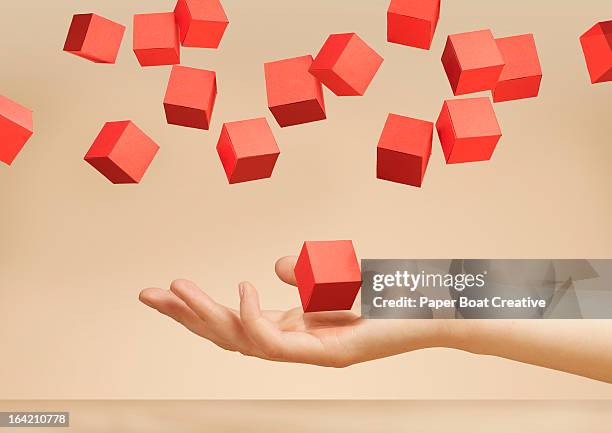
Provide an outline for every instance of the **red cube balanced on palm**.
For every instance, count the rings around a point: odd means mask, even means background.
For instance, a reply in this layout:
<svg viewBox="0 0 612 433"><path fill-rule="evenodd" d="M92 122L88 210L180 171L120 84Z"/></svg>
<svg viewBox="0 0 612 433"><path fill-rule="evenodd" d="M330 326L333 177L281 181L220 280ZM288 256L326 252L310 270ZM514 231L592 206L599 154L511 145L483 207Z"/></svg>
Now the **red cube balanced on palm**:
<svg viewBox="0 0 612 433"><path fill-rule="evenodd" d="M505 65L497 83L492 92L493 102L499 102L536 97L539 93L540 85L542 77L542 71L533 34L526 34L521 35L495 39L504 60Z"/></svg>
<svg viewBox="0 0 612 433"><path fill-rule="evenodd" d="M5 97L0 95L0 161L8 165L11 165L33 133L33 118L32 111L13 101Z"/></svg>
<svg viewBox="0 0 612 433"><path fill-rule="evenodd" d="M114 184L122 184L139 183L158 151L159 146L131 121L107 122L86 154L84 159Z"/></svg>
<svg viewBox="0 0 612 433"><path fill-rule="evenodd" d="M176 125L200 129L208 130L217 94L216 73L211 71L175 65L172 68L164 100L164 107L168 124Z"/></svg>
<svg viewBox="0 0 612 433"><path fill-rule="evenodd" d="M504 67L504 60L491 31L486 29L472 32L450 35L447 40L442 57L442 62L454 94L459 95L483 91L492 90L496 85Z"/></svg>
<svg viewBox="0 0 612 433"><path fill-rule="evenodd" d="M420 187L422 184L432 150L433 128L434 123L393 114L389 114L377 147L377 178L385 180Z"/></svg>
<svg viewBox="0 0 612 433"><path fill-rule="evenodd" d="M180 31L180 39L183 46L188 47L211 48L218 48L222 38L229 23L223 7L219 0L178 0L174 11Z"/></svg>
<svg viewBox="0 0 612 433"><path fill-rule="evenodd" d="M78 14L73 16L72 20L63 50L96 63L114 64L118 54L126 27L96 14L90 13L88 14Z"/></svg>
<svg viewBox="0 0 612 433"><path fill-rule="evenodd" d="M312 55L298 57L266 63L264 66L268 107L280 126L284 127L307 123L326 119L325 106L321 81L308 71L313 63Z"/></svg>
<svg viewBox="0 0 612 433"><path fill-rule="evenodd" d="M244 182L271 177L274 168L280 153L277 143L266 119L262 118L253 119L234 122L224 124L217 146L217 151L230 184Z"/></svg>
<svg viewBox="0 0 612 433"><path fill-rule="evenodd" d="M436 126L447 164L481 161L490 159L502 134L491 102L489 98L466 98L445 101Z"/></svg>
<svg viewBox="0 0 612 433"><path fill-rule="evenodd" d="M345 34L336 34L329 36L310 68L310 72L316 77L337 96L360 96L364 94L375 76L384 59L370 47L355 33L347 33Z"/></svg>
<svg viewBox="0 0 612 433"><path fill-rule="evenodd" d="M337 241L308 241L304 243L296 264L294 271L304 312L332 311L341 310L350 310L359 291L362 282L359 264L351 240L339 240Z"/></svg>

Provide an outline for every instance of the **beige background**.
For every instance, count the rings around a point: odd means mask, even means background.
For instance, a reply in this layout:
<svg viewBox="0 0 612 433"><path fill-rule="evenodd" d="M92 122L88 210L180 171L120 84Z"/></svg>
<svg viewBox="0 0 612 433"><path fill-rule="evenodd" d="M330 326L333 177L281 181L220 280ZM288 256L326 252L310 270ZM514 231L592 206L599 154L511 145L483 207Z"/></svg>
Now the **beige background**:
<svg viewBox="0 0 612 433"><path fill-rule="evenodd" d="M272 267L277 257L298 252L303 239L353 238L361 257L612 257L611 85L590 85L577 37L597 20L611 19L610 0L532 1L446 0L432 51L428 52L385 43L386 1L312 0L224 1L231 23L220 51L184 49L183 64L217 70L220 91L211 132L166 126L161 103L169 70L165 67L140 69L132 52L129 29L116 65L96 65L61 51L72 13L93 11L129 25L133 13L171 10L173 0L33 1L3 2L0 15L0 92L34 109L36 133L12 167L0 166L0 399L59 398L612 398L610 385L508 361L443 350L423 351L341 370L269 363L224 352L136 302L139 289L150 285L166 286L177 276L195 279L221 302L236 305L236 283L248 278L260 289L265 307L290 308L298 302L297 292L276 280ZM423 190L375 180L375 145L388 112L435 120L443 101L452 95L439 60L446 34L490 27L497 36L535 32L545 76L539 99L495 105L504 135L491 163L445 166L437 139ZM228 186L214 149L222 122L269 115L266 106L262 62L316 52L328 34L355 30L387 59L365 98L340 99L327 92L328 121L275 131L282 153L273 180ZM105 121L132 119L161 145L161 150L140 186L113 186L81 159Z"/></svg>

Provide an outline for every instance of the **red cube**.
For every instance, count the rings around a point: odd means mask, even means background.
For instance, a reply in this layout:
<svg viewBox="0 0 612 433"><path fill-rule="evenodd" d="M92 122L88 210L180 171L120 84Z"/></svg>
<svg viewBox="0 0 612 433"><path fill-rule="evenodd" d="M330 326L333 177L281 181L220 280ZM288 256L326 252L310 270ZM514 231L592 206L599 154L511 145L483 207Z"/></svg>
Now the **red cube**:
<svg viewBox="0 0 612 433"><path fill-rule="evenodd" d="M492 90L497 83L504 67L504 61L500 51L490 30L482 30L472 32L457 34L449 36L442 57L442 62L454 94L459 95L488 90Z"/></svg>
<svg viewBox="0 0 612 433"><path fill-rule="evenodd" d="M284 127L322 120L326 118L324 99L320 80L311 74L309 70L313 62L312 55L299 57L266 63L264 66L268 106L280 126Z"/></svg>
<svg viewBox="0 0 612 433"><path fill-rule="evenodd" d="M114 184L120 184L139 183L158 151L159 146L131 121L119 121L106 123L86 155L84 159Z"/></svg>
<svg viewBox="0 0 612 433"><path fill-rule="evenodd" d="M33 133L33 120L32 111L9 99L0 95L0 161L10 166Z"/></svg>
<svg viewBox="0 0 612 433"><path fill-rule="evenodd" d="M180 31L180 39L183 46L188 47L211 48L218 48L225 31L229 23L223 7L219 0L178 0L174 11Z"/></svg>
<svg viewBox="0 0 612 433"><path fill-rule="evenodd" d="M126 27L96 14L91 13L89 14L78 14L73 16L63 50L89 60L96 63L114 64L118 54Z"/></svg>
<svg viewBox="0 0 612 433"><path fill-rule="evenodd" d="M351 240L340 240L338 241L306 241L303 246L294 269L295 275L304 312L334 311L341 310L350 310L359 291L362 282L359 264Z"/></svg>
<svg viewBox="0 0 612 433"><path fill-rule="evenodd" d="M440 15L440 0L391 0L387 13L387 38L388 42L429 50L433 39Z"/></svg>
<svg viewBox="0 0 612 433"><path fill-rule="evenodd" d="M447 163L457 163L481 161L490 159L502 134L491 102L489 98L471 98L445 101L436 125L437 130Z"/></svg>
<svg viewBox="0 0 612 433"><path fill-rule="evenodd" d="M280 153L279 149L271 129L265 118L252 119L234 122L224 123L217 147L217 151L229 182L231 184L267 178L271 177L275 165Z"/></svg>
<svg viewBox="0 0 612 433"><path fill-rule="evenodd" d="M164 100L164 107L168 124L176 125L200 129L208 130L217 94L216 73L211 71L175 65L172 68Z"/></svg>
<svg viewBox="0 0 612 433"><path fill-rule="evenodd" d="M539 94L540 85L542 77L542 72L540 63L534 38L532 34L526 34L515 36L495 39L504 60L505 65L499 78L499 80L492 92L493 102L498 102L528 98L535 97Z"/></svg>
<svg viewBox="0 0 612 433"><path fill-rule="evenodd" d="M609 21L599 22L592 27L580 37L580 41L592 84L612 81L612 20Z"/></svg>
<svg viewBox="0 0 612 433"><path fill-rule="evenodd" d="M433 130L434 123L393 114L389 114L377 147L377 178L385 180L420 187L422 184L432 150Z"/></svg>
<svg viewBox="0 0 612 433"><path fill-rule="evenodd" d="M329 36L310 68L310 72L316 77L337 96L360 96L364 94L383 62L383 58L371 48L355 33L347 33L345 34L336 34Z"/></svg>
<svg viewBox="0 0 612 433"><path fill-rule="evenodd" d="M171 65L180 63L180 51L179 32L174 13L164 13L140 14L134 16L133 37L133 50L141 66L148 66Z"/></svg>

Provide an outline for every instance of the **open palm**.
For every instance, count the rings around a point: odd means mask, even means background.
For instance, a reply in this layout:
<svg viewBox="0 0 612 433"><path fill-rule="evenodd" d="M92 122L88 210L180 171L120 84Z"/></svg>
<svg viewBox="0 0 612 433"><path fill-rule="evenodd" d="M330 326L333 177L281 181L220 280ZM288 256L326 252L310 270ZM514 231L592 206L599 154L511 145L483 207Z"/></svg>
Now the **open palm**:
<svg viewBox="0 0 612 433"><path fill-rule="evenodd" d="M324 366L343 367L356 363L436 345L435 336L439 335L439 325L431 320L366 320L349 311L339 312L304 313L301 307L285 311L261 311L257 290L248 281L239 284L240 307L238 311L218 304L194 283L187 280L174 280L169 290L151 288L141 291L140 299L143 303L176 320L194 333L209 340L224 349L269 360L312 364ZM295 285L294 269L296 257L284 257L276 263L276 272L280 279L289 284Z"/></svg>

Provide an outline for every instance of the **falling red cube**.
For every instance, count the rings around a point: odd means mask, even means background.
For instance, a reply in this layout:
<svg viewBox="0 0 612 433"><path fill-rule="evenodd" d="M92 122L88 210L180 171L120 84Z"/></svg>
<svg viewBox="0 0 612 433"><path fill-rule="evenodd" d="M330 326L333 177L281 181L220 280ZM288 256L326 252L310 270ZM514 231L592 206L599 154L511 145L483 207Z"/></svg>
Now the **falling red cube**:
<svg viewBox="0 0 612 433"><path fill-rule="evenodd" d="M434 123L393 114L389 114L377 147L377 178L413 186L421 187L432 150L433 128Z"/></svg>
<svg viewBox="0 0 612 433"><path fill-rule="evenodd" d="M89 14L78 14L73 16L72 20L63 50L96 63L114 64L116 60L122 41L126 27L96 14L91 13Z"/></svg>
<svg viewBox="0 0 612 433"><path fill-rule="evenodd" d="M336 241L305 241L295 266L294 271L304 312L312 312L346 310L350 310L362 284L360 269L352 241L348 240L340 240Z"/></svg>
<svg viewBox="0 0 612 433"><path fill-rule="evenodd" d="M208 130L217 94L216 73L211 71L175 65L172 68L164 100L164 107L168 124L176 125L200 129Z"/></svg>
<svg viewBox="0 0 612 433"><path fill-rule="evenodd" d="M344 34L336 34L329 36L310 68L310 72L316 77L337 96L360 96L364 94L375 76L384 59L370 47L355 33L346 33Z"/></svg>
<svg viewBox="0 0 612 433"><path fill-rule="evenodd" d="M264 117L254 119L225 123L222 130L217 146L217 151L228 180L232 184L267 178L271 177L275 165L280 153L278 146L268 122Z"/></svg>
<svg viewBox="0 0 612 433"><path fill-rule="evenodd" d="M391 0L387 13L387 41L393 43L429 50L431 46L440 15L440 0Z"/></svg>
<svg viewBox="0 0 612 433"><path fill-rule="evenodd" d="M188 47L211 48L218 48L229 22L223 7L219 0L178 0L174 11L180 31L180 39L183 46Z"/></svg>
<svg viewBox="0 0 612 433"><path fill-rule="evenodd" d="M140 14L134 16L133 25L133 50L141 66L149 66L172 65L180 63L180 51L179 32L174 13L164 13Z"/></svg>
<svg viewBox="0 0 612 433"><path fill-rule="evenodd" d="M33 133L33 118L32 111L13 101L5 97L0 95L0 161L10 166L13 162Z"/></svg>
<svg viewBox="0 0 612 433"><path fill-rule="evenodd" d="M499 78L498 82L492 92L493 102L500 102L534 97L538 96L542 77L542 71L534 38L532 34L521 35L495 39L504 61L505 65Z"/></svg>
<svg viewBox="0 0 612 433"><path fill-rule="evenodd" d="M86 155L84 159L114 184L122 184L139 183L158 151L159 146L131 121L119 121L106 123Z"/></svg>
<svg viewBox="0 0 612 433"><path fill-rule="evenodd" d="M436 124L437 130L447 164L481 161L490 159L502 134L497 120L493 106L489 98L470 98L466 99L446 100Z"/></svg>
<svg viewBox="0 0 612 433"><path fill-rule="evenodd" d="M266 63L264 66L268 107L280 126L285 127L322 120L326 118L324 99L321 81L309 72L313 60L311 55L299 57Z"/></svg>
<svg viewBox="0 0 612 433"><path fill-rule="evenodd" d="M580 37L580 41L592 84L612 81L612 20L609 21L599 22L592 27Z"/></svg>
<svg viewBox="0 0 612 433"><path fill-rule="evenodd" d="M492 90L496 85L504 67L504 60L491 31L489 29L452 35L448 37L442 57L442 62L454 94L460 95L482 91Z"/></svg>

